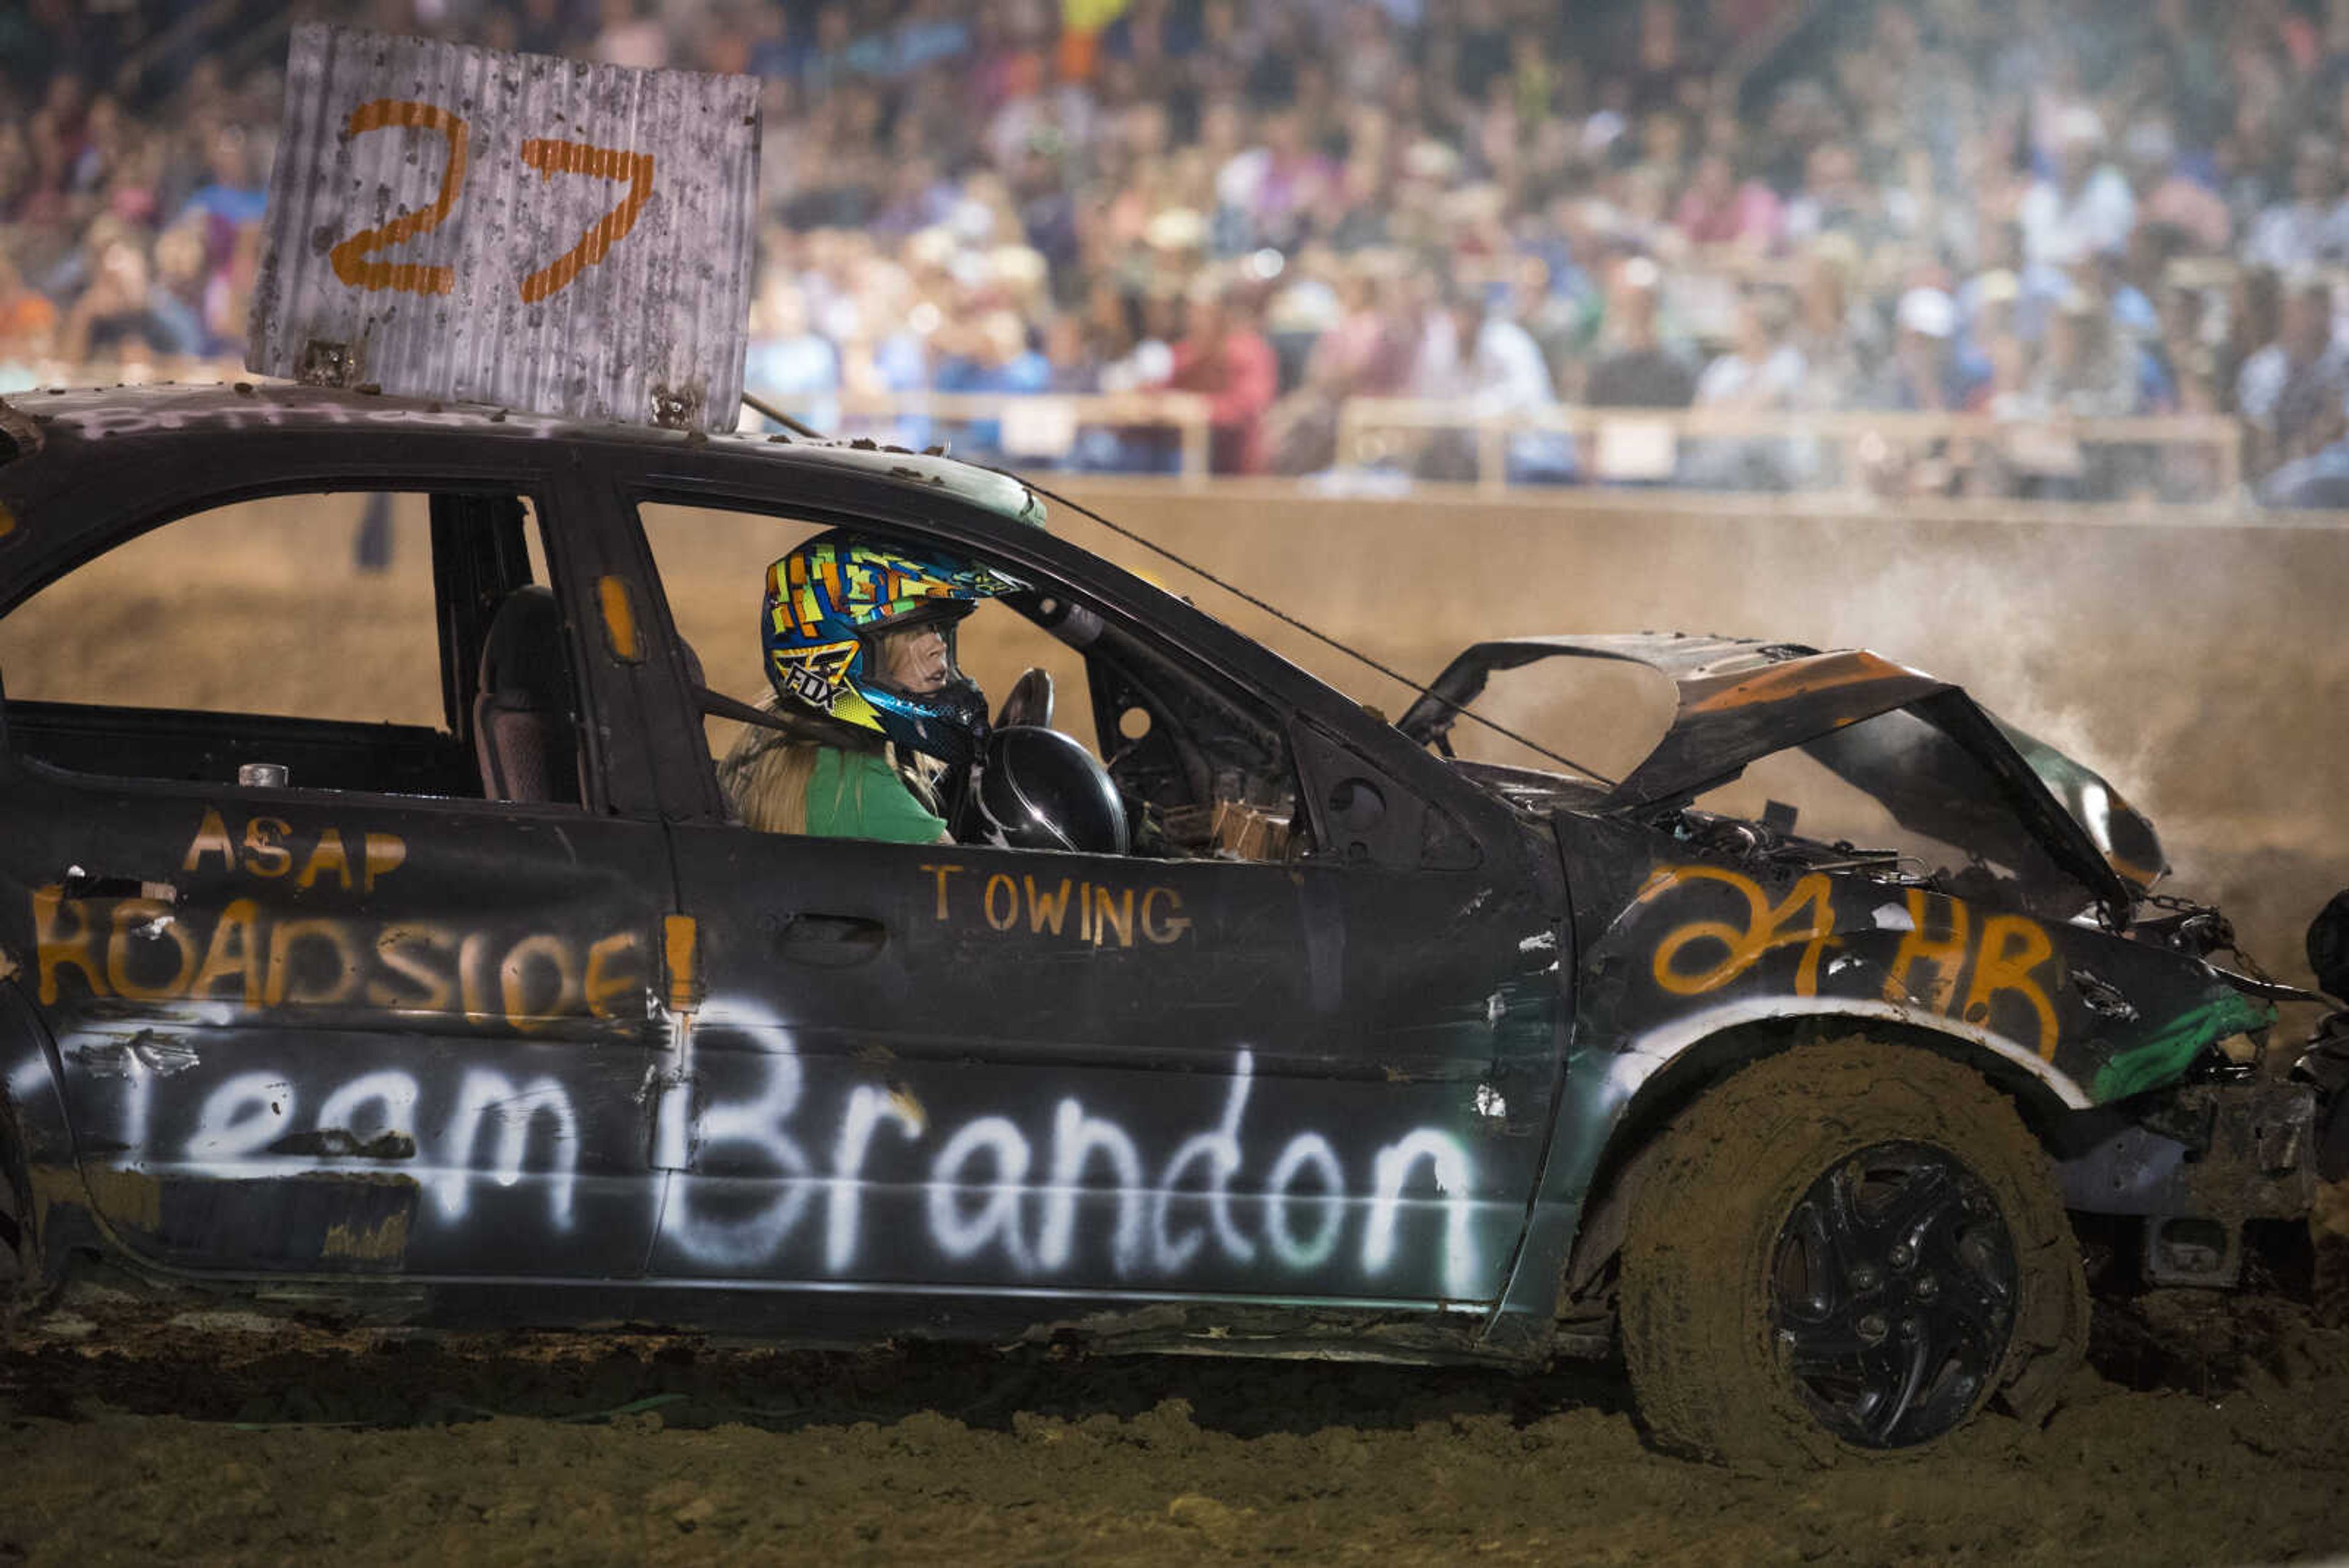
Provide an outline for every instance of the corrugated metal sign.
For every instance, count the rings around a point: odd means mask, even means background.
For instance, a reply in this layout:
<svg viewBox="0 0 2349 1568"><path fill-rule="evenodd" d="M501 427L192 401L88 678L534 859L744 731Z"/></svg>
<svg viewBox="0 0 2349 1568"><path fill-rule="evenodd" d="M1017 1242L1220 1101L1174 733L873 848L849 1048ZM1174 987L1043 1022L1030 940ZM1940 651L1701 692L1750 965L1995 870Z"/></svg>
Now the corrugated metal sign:
<svg viewBox="0 0 2349 1568"><path fill-rule="evenodd" d="M739 409L752 271L759 134L757 83L750 78L620 68L305 23L294 31L281 140L270 192L269 250L255 290L247 367L263 374L411 395L483 401L554 415L731 430Z"/></svg>

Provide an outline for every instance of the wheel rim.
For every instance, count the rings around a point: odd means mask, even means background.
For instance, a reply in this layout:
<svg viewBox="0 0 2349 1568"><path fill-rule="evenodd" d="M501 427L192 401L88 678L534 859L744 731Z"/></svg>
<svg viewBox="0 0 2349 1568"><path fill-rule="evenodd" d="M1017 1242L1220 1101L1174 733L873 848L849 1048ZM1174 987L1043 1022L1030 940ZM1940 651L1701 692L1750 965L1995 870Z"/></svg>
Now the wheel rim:
<svg viewBox="0 0 2349 1568"><path fill-rule="evenodd" d="M1779 1363L1806 1405L1826 1427L1857 1446L1888 1449L1927 1441L1954 1428L1971 1412L2005 1355L2013 1327L2019 1272L2013 1240L1988 1186L1950 1152L1921 1144L1887 1141L1844 1158L1813 1184L1782 1225L1771 1259L1771 1330Z"/></svg>

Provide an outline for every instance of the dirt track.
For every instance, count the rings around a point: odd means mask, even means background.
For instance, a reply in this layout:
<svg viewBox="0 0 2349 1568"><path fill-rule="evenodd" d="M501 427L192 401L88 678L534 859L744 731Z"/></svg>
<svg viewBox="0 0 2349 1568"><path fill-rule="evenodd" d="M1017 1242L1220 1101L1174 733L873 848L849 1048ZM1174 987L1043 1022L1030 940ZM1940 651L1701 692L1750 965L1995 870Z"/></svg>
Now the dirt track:
<svg viewBox="0 0 2349 1568"><path fill-rule="evenodd" d="M1153 1561L1278 1557L1377 1561L2254 1563L2349 1554L2349 1338L2286 1295L2105 1312L2096 1359L2043 1431L1993 1418L1932 1458L1786 1479L1733 1475L1649 1450L1611 1373L1581 1371L1527 1385L1482 1374L1177 1360L1081 1362L921 1349L862 1357L784 1356L630 1339L570 1346L300 1340L196 1325L112 1331L90 1303L0 1355L0 1563L141 1562ZM2335 609L2347 578L2331 536L1862 523L1447 509L1433 533L1424 508L1326 502L1291 509L1126 497L1113 509L1422 676L1464 641L1506 632L1669 626L1864 643L1970 682L2002 711L2104 764L2165 823L2188 889L2230 896L2270 964L2296 970L2297 929L2349 867L2349 836L2338 826L2335 713L2349 674ZM163 665L223 703L249 675L231 638L157 639L150 610L194 597L296 662L321 633L303 619L302 572L349 559L345 521L271 560L190 562L109 623L24 627L4 653L12 693L62 671L104 682ZM689 593L723 626L757 586L719 549ZM370 624L334 628L352 690L375 683ZM1309 667L1338 674L1335 658L1278 629L1270 640ZM1331 564L1375 560L1369 578Z"/></svg>
<svg viewBox="0 0 2349 1568"><path fill-rule="evenodd" d="M667 1341L472 1345L303 1340L213 1327L75 1340L30 1334L0 1359L0 1563L939 1561L965 1563L1291 1559L1381 1562L2251 1563L2349 1552L2349 1493L2338 1424L2349 1397L2349 1337L2279 1300L2170 1303L2158 1328L2133 1309L2100 1320L2099 1373L2082 1373L2043 1431L1992 1417L1932 1457L1787 1477L1735 1474L1650 1451L1611 1374L1581 1370L1526 1383L1484 1373L1178 1359L1082 1361L926 1348L854 1357L718 1350Z"/></svg>

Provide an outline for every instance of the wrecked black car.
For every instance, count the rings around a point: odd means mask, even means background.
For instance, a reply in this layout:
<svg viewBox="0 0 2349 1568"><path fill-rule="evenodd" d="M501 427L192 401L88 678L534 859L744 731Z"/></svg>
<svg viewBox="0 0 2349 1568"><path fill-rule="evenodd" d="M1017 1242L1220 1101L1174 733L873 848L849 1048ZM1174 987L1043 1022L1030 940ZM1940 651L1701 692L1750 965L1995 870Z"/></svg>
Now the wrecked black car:
<svg viewBox="0 0 2349 1568"><path fill-rule="evenodd" d="M2248 1221L2306 1212L2321 1106L2312 1087L2261 1072L2272 989L2219 966L2216 917L2151 903L2159 840L2110 784L1933 679L1869 654L1693 638L1529 639L1472 648L1391 723L1167 593L1056 536L1026 484L938 458L844 445L590 425L347 391L246 387L17 395L0 414L0 1255L31 1308L82 1269L376 1324L557 1326L621 1322L818 1345L918 1335L1229 1353L1545 1364L1561 1355L1623 1355L1651 1430L1685 1451L1770 1459L1928 1444L1987 1407L2038 1411L2082 1352L2088 1302L2074 1215L2141 1219L2144 1272L2157 1283L2227 1283ZM1055 720L1050 679L1022 680L1011 719L1090 736L1136 828L1125 855L766 835L739 825L715 773L712 722L758 689L729 675L757 584L696 636L683 575L721 545L763 563L818 526L960 552L1020 587L988 607L1056 660L1082 700ZM213 518L267 514L276 571L347 549L312 511L358 492L427 520L429 575L408 599L336 617L351 650L405 616L421 715L305 709L285 682L334 671L341 646L287 649L224 600L183 606L227 676L192 699L154 699L186 659L123 659L100 697L36 690L41 628L81 624L188 556L140 556ZM1495 671L1626 660L1671 683L1677 716L1622 779L1455 757L1458 732ZM1782 757L1813 767L1863 827L1798 803L1718 810L1722 792Z"/></svg>

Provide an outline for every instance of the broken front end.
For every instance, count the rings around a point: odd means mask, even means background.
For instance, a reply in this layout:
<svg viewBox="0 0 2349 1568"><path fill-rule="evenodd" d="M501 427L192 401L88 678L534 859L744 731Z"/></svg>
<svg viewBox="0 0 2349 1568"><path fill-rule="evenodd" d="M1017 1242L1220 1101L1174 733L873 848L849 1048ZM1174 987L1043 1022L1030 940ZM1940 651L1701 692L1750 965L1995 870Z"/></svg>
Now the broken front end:
<svg viewBox="0 0 2349 1568"><path fill-rule="evenodd" d="M2010 1095L2053 1159L2067 1208L2140 1222L2144 1276L2159 1284L2230 1285L2240 1277L2247 1222L2305 1217L2314 1199L2323 1075L2284 1074L2268 1054L2277 1000L2316 998L2255 977L2218 911L2154 894L2167 864L2154 827L2095 772L1992 716L1958 687L1868 653L1692 636L1536 638L1480 645L1461 655L1400 723L1414 738L1452 757L1454 723L1495 673L1561 659L1629 661L1669 677L1678 707L1654 747L1619 781L1453 758L1477 783L1555 822L1573 899L1580 984L1568 1128L1552 1195L1588 1208L1568 1285L1588 1286L1609 1253L1610 1193L1653 1129L1739 1064L1801 1041L1861 1033L1961 1058Z"/></svg>

